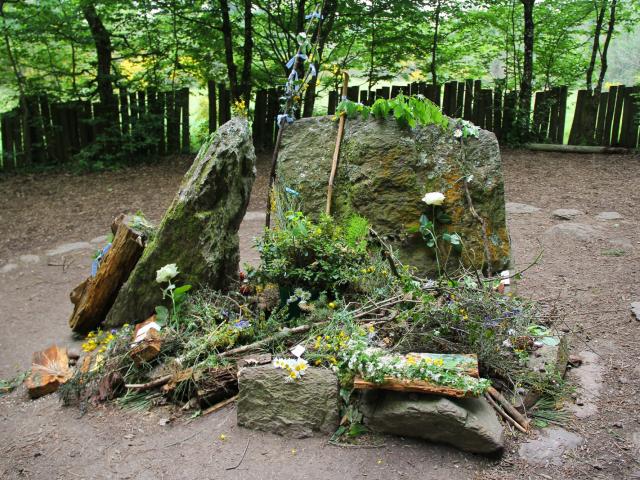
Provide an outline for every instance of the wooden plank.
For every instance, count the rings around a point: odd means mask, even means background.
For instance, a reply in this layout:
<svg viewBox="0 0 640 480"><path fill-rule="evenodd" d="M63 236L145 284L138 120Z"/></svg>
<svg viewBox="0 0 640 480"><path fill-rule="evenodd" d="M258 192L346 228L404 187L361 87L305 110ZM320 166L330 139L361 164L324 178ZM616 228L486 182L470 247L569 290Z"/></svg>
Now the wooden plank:
<svg viewBox="0 0 640 480"><path fill-rule="evenodd" d="M481 102L481 95L482 85L481 80L475 80L473 88L473 105L472 120L474 124L480 125L483 114L481 110L482 107Z"/></svg>
<svg viewBox="0 0 640 480"><path fill-rule="evenodd" d="M502 140L502 102L502 87L498 84L495 88L493 94L493 103L492 108L494 133L495 133L498 140Z"/></svg>
<svg viewBox="0 0 640 480"><path fill-rule="evenodd" d="M368 101L367 105L372 106L376 99L376 91L372 90L371 89L368 93L367 99Z"/></svg>
<svg viewBox="0 0 640 480"><path fill-rule="evenodd" d="M611 143L612 146L620 146L620 130L622 111L624 99L625 87L620 85L617 89L616 101L614 109L613 118L612 128Z"/></svg>
<svg viewBox="0 0 640 480"><path fill-rule="evenodd" d="M347 93L347 98L352 101L354 102L358 102L359 98L359 86L352 86L348 88Z"/></svg>
<svg viewBox="0 0 640 480"><path fill-rule="evenodd" d="M401 87L397 85L392 85L391 88L390 98L392 98L392 99L398 96L401 92Z"/></svg>
<svg viewBox="0 0 640 480"><path fill-rule="evenodd" d="M119 101L120 113L121 127L121 131L124 135L128 135L130 131L130 122L129 109L128 94L126 88L119 88Z"/></svg>
<svg viewBox="0 0 640 480"><path fill-rule="evenodd" d="M216 93L216 85L214 80L208 80L207 84L208 92L208 111L209 133L214 132L217 128L217 116ZM262 124L261 130L264 130ZM265 100L266 103L266 97Z"/></svg>
<svg viewBox="0 0 640 480"><path fill-rule="evenodd" d="M392 98L391 95L391 91L390 87L383 87L377 91L377 97L381 97L387 99Z"/></svg>
<svg viewBox="0 0 640 480"><path fill-rule="evenodd" d="M189 89L186 87L180 90L181 104L181 134L181 151L184 155L190 153L191 149L190 141L189 108Z"/></svg>
<svg viewBox="0 0 640 480"><path fill-rule="evenodd" d="M531 128L535 137L539 139L543 138L542 137L541 130L541 118L543 115L543 107L545 92L543 91L535 92L534 98L533 119L532 123Z"/></svg>
<svg viewBox="0 0 640 480"><path fill-rule="evenodd" d="M605 124L605 119L609 94L609 92L602 92L600 96L599 101L597 117L595 133L595 142L599 145L603 145L605 136L604 132Z"/></svg>
<svg viewBox="0 0 640 480"><path fill-rule="evenodd" d="M492 110L493 106L493 100L492 96L493 92L491 89L482 89L481 92L482 97L483 119L483 124L485 129L490 131L494 131L493 118L493 114Z"/></svg>
<svg viewBox="0 0 640 480"><path fill-rule="evenodd" d="M604 134L603 141L600 145L607 146L612 146L612 127L615 107L618 90L618 86L611 86L609 90L609 94L607 104L607 111L605 117Z"/></svg>
<svg viewBox="0 0 640 480"><path fill-rule="evenodd" d="M280 104L278 90L272 87L268 92L268 113L265 119L265 137L267 141L267 147L270 148L274 146L277 130L276 119L280 109Z"/></svg>
<svg viewBox="0 0 640 480"><path fill-rule="evenodd" d="M543 102L541 111L540 124L540 132L541 138L550 139L549 130L550 117L551 115L553 100L552 91L548 90L544 94L542 101Z"/></svg>
<svg viewBox="0 0 640 480"><path fill-rule="evenodd" d="M595 103L595 99L588 90L579 90L577 99L575 112L569 140L569 144L576 145L590 145L594 144L595 127L597 111L597 106ZM606 134L606 118L605 120L605 136Z"/></svg>
<svg viewBox="0 0 640 480"><path fill-rule="evenodd" d="M474 84L472 79L466 79L464 85L464 98L463 117L465 120L472 121L473 119L473 86Z"/></svg>
<svg viewBox="0 0 640 480"><path fill-rule="evenodd" d="M640 100L634 98L634 94L640 91L640 87L625 87L624 91L621 127L620 146L630 148L634 148L636 145L637 133L637 120L635 117L635 113L637 111L636 102L640 101Z"/></svg>
<svg viewBox="0 0 640 480"><path fill-rule="evenodd" d="M9 112L0 116L0 126L2 146L2 167L4 171L13 170L14 166L13 144L12 137L12 129Z"/></svg>
<svg viewBox="0 0 640 480"><path fill-rule="evenodd" d="M362 90L361 89L360 94L359 102L363 104L364 105L368 105L368 91L366 90Z"/></svg>
<svg viewBox="0 0 640 480"><path fill-rule="evenodd" d="M444 87L443 102L443 107L442 107L444 115L453 116L455 108L452 108L453 102L452 104L452 99L455 98L455 92L454 88L455 82L447 82Z"/></svg>
<svg viewBox="0 0 640 480"><path fill-rule="evenodd" d="M80 151L79 118L81 114L80 110L81 108L81 103L77 101L67 103L67 119L69 127L69 135L70 151L72 156L76 154Z"/></svg>
<svg viewBox="0 0 640 480"><path fill-rule="evenodd" d="M179 132L179 106L175 105L179 102L175 91L169 91L166 96L167 100L166 108L167 122L167 154L174 154L179 152L179 143L180 139Z"/></svg>
<svg viewBox="0 0 640 480"><path fill-rule="evenodd" d="M517 93L514 91L510 91L505 93L504 98L503 113L502 132L503 139L507 140L511 133L514 126L516 104L517 98Z"/></svg>
<svg viewBox="0 0 640 480"><path fill-rule="evenodd" d="M568 91L568 86L559 86L558 113L558 123L557 127L556 134L557 143L563 143L564 141L565 130L566 116L567 103Z"/></svg>
<svg viewBox="0 0 640 480"><path fill-rule="evenodd" d="M265 121L267 102L267 90L258 90L256 94L253 122L253 129L252 133L255 148L261 148L264 144Z"/></svg>
<svg viewBox="0 0 640 480"><path fill-rule="evenodd" d="M47 94L41 94L38 99L40 105L40 109L42 121L47 163L52 162L54 158L50 151L53 147L54 140L52 128L50 107Z"/></svg>
<svg viewBox="0 0 640 480"><path fill-rule="evenodd" d="M138 102L138 119L139 119L143 118L146 114L147 112L146 101L145 91L139 91L137 92Z"/></svg>
<svg viewBox="0 0 640 480"><path fill-rule="evenodd" d="M553 87L550 92L550 105L549 128L549 132L548 136L549 140L553 143L558 143L557 135L558 117L559 95L560 90L559 87Z"/></svg>
<svg viewBox="0 0 640 480"><path fill-rule="evenodd" d="M134 127L137 123L139 117L138 112L138 101L136 93L129 93L129 97L130 117L131 131L133 131Z"/></svg>
<svg viewBox="0 0 640 480"><path fill-rule="evenodd" d="M335 114L338 102L337 100L338 98L338 92L334 90L333 90L329 92L328 101L327 115L333 115Z"/></svg>
<svg viewBox="0 0 640 480"><path fill-rule="evenodd" d="M27 106L29 113L28 117L29 121L28 127L29 131L28 136L31 143L31 157L33 162L37 164L41 164L45 161L46 157L42 120L40 110L39 102L37 96L31 95L25 97L25 102Z"/></svg>
<svg viewBox="0 0 640 480"><path fill-rule="evenodd" d="M159 116L158 121L158 142L157 149L159 155L165 155L166 153L166 92L158 92L158 108L157 115Z"/></svg>

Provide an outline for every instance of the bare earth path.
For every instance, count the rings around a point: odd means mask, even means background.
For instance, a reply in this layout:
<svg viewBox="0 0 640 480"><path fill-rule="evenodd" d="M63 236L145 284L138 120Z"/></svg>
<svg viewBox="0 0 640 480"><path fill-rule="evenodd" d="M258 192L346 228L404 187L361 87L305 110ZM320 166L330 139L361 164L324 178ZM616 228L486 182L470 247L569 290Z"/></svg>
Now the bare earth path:
<svg viewBox="0 0 640 480"><path fill-rule="evenodd" d="M555 155L520 152L503 152L507 200L539 208L529 213L510 213L508 217L517 267L524 267L543 250L542 260L528 271L518 287L519 294L538 299L555 300L566 315L564 328L571 332L572 353L581 353L586 363L569 374L577 389L570 422L562 428L539 430L528 437L511 438L502 459L487 459L458 452L446 447L390 437L383 448L347 450L328 445L325 438L294 440L237 428L233 406L201 419L178 418L161 427L159 420L169 415L164 409L142 414L121 411L113 407L95 409L84 415L74 408L61 408L55 395L35 401L26 400L22 389L0 399L0 478L68 479L73 478L266 478L456 478L640 478L640 415L637 406L640 389L640 322L630 316L629 302L640 301L640 157L630 156ZM189 163L187 158L164 164L86 176L55 175L0 179L0 378L6 378L29 367L31 352L52 343L77 344L70 336L66 324L71 308L68 292L88 274L92 251L100 246L113 215L142 209L154 222L160 219ZM243 259L255 262L250 239L261 231L265 193L264 168L261 164L259 181L241 232ZM552 218L552 210L569 207L584 212L569 221ZM616 211L622 216L613 220L597 219L598 213ZM247 454L238 469L225 470L237 464L248 442Z"/></svg>

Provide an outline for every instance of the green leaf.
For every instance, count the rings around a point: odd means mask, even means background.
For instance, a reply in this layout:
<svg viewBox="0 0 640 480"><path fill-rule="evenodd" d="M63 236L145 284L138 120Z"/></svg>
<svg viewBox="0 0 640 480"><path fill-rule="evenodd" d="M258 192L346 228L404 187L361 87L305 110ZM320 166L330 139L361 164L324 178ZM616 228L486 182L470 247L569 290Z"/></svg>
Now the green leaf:
<svg viewBox="0 0 640 480"><path fill-rule="evenodd" d="M169 317L169 312L167 308L163 306L157 306L155 307L156 317L156 322L160 325L165 325Z"/></svg>

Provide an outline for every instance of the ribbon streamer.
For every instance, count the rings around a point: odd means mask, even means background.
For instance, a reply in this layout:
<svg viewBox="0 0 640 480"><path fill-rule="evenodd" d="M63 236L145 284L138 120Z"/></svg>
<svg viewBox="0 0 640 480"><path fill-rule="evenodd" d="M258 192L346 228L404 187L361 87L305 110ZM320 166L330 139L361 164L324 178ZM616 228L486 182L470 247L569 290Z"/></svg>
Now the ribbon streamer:
<svg viewBox="0 0 640 480"><path fill-rule="evenodd" d="M292 68L295 62L296 58L300 58L303 60L307 60L307 55L301 53L295 55L287 62L286 67L288 68Z"/></svg>
<svg viewBox="0 0 640 480"><path fill-rule="evenodd" d="M306 21L307 20L316 18L317 19L321 20L324 18L318 11L314 12L305 16Z"/></svg>

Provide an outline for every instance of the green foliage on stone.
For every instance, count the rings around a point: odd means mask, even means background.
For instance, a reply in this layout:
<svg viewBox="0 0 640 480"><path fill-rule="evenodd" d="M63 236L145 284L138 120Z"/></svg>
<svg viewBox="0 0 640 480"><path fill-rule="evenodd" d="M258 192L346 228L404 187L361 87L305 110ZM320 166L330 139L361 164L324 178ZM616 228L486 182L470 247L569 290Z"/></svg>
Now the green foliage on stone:
<svg viewBox="0 0 640 480"><path fill-rule="evenodd" d="M389 116L393 116L401 127L415 128L418 125L437 125L444 129L448 127L449 121L436 104L422 96L405 96L401 94L392 99L385 99L381 98L377 99L371 107L348 100L343 100L337 107L337 116L344 112L350 120L359 116L364 120L368 119L370 115L377 119L384 119Z"/></svg>

